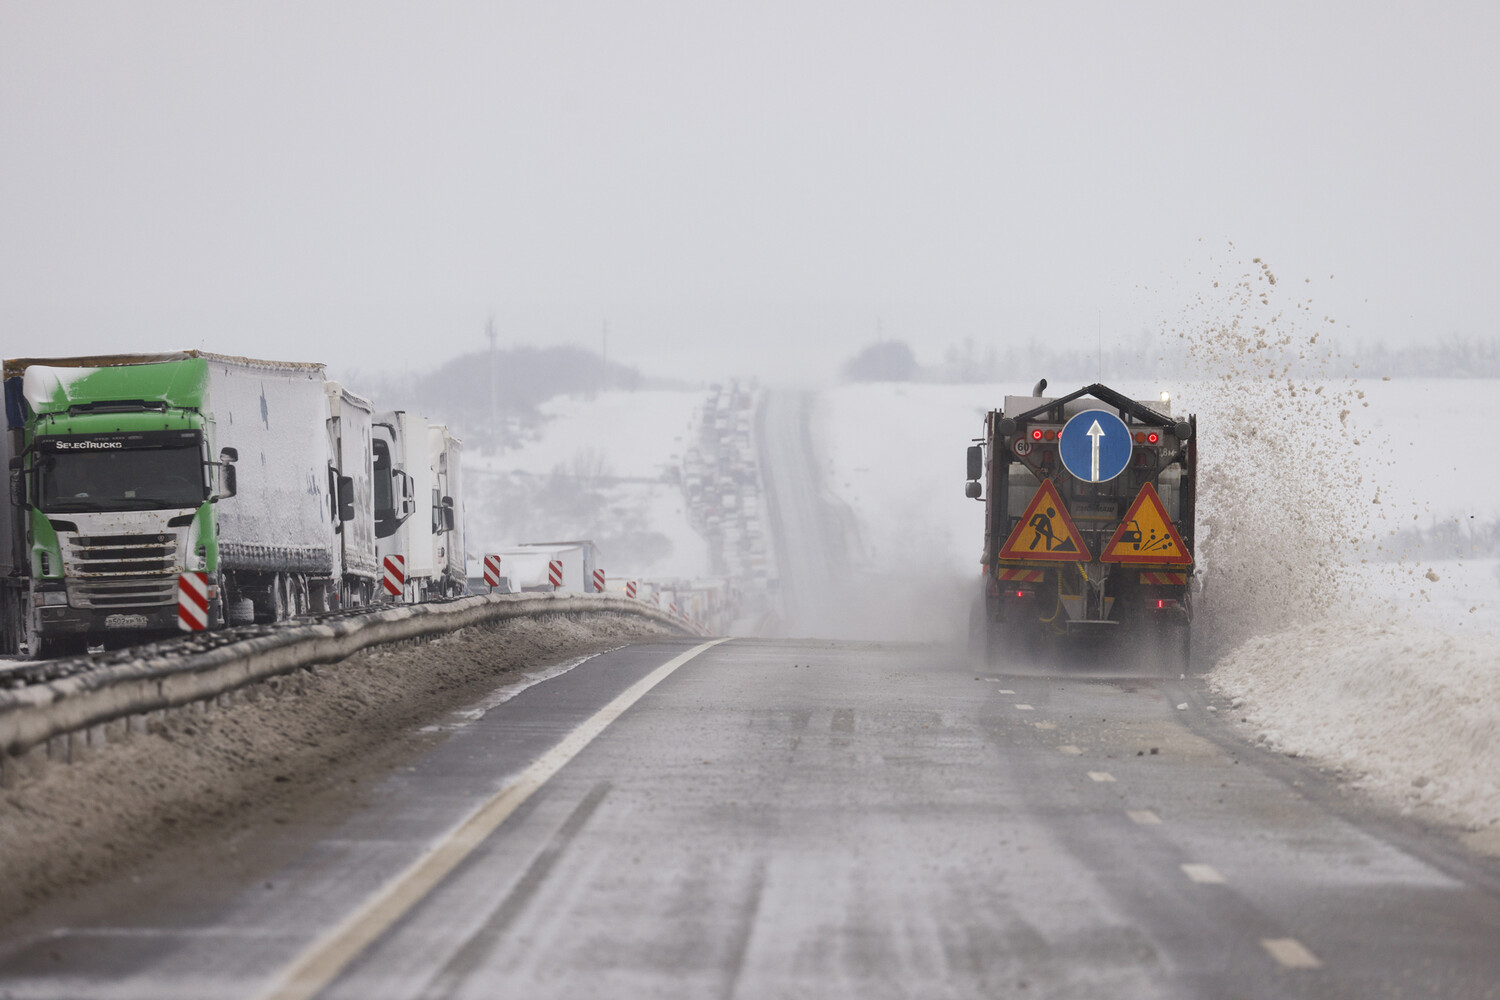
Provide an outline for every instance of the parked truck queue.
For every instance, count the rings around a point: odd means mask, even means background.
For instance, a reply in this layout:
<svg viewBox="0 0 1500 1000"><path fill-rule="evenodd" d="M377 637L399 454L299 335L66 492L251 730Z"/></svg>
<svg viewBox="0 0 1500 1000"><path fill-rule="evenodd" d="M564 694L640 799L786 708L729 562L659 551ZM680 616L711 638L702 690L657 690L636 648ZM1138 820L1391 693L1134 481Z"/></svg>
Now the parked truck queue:
<svg viewBox="0 0 1500 1000"><path fill-rule="evenodd" d="M172 353L4 361L5 426L0 448L8 473L9 495L0 515L0 654L45 658L86 652L89 645L125 646L178 632L180 579L189 573L206 583L206 626L278 622L297 615L365 606L382 601L413 602L462 594L466 590L460 442L446 427L404 410L387 411L328 377L322 364L258 360L189 350Z"/></svg>

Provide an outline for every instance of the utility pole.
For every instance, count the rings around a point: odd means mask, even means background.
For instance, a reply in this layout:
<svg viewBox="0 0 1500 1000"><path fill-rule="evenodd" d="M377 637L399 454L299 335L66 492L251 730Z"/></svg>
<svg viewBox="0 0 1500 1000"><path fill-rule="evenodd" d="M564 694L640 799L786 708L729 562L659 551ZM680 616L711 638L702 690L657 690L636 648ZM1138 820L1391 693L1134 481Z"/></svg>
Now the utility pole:
<svg viewBox="0 0 1500 1000"><path fill-rule="evenodd" d="M486 333L489 344L490 378L490 430L495 440L497 452L501 435L499 421L498 392L498 371L497 332L493 312L487 320Z"/></svg>

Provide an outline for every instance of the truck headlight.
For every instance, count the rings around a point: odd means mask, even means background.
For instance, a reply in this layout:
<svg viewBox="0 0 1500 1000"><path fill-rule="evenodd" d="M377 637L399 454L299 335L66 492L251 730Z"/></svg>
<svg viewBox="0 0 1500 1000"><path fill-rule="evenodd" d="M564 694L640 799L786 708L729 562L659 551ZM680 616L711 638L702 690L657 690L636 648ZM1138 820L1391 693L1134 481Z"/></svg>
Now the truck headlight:
<svg viewBox="0 0 1500 1000"><path fill-rule="evenodd" d="M65 590L50 590L37 592L37 601L40 606L65 606L68 602L68 597Z"/></svg>

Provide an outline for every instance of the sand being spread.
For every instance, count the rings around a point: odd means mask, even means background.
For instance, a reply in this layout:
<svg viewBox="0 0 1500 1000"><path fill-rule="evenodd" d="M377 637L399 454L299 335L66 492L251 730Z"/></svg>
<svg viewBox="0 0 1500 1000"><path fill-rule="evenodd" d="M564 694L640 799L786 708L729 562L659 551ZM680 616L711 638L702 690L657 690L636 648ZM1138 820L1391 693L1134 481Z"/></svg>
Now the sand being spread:
<svg viewBox="0 0 1500 1000"><path fill-rule="evenodd" d="M1389 804L1476 831L1500 829L1500 642L1480 627L1459 634L1433 614L1429 591L1442 579L1427 562L1387 558L1390 539L1428 509L1422 497L1393 501L1397 476L1410 478L1420 470L1395 469L1389 442L1376 427L1357 363L1326 345L1333 318L1319 314L1309 280L1280 285L1265 261L1228 262L1171 333L1188 347L1191 405L1200 415L1199 575L1203 588L1195 630L1199 644L1217 661L1208 683L1232 702L1250 737L1269 747L1329 765ZM1469 611L1477 611L1489 595L1474 594Z"/></svg>
<svg viewBox="0 0 1500 1000"><path fill-rule="evenodd" d="M422 644L376 647L334 664L273 679L245 690L226 707L188 708L98 749L79 750L72 764L48 760L40 748L13 765L11 786L0 791L0 924L64 890L92 882L200 837L336 795L425 744L418 728L532 670L570 656L612 648L640 637L667 634L667 628L647 619L623 615L594 615L576 620L565 616L515 620L468 628Z"/></svg>

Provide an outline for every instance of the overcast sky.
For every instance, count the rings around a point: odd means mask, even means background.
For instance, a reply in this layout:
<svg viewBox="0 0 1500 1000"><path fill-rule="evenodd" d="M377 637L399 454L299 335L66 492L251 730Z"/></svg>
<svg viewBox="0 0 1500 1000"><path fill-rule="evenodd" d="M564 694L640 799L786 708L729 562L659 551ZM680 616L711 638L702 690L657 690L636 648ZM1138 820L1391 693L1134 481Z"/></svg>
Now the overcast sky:
<svg viewBox="0 0 1500 1000"><path fill-rule="evenodd" d="M598 343L607 321L611 357L663 375L822 378L878 333L910 341L925 361L969 337L981 346L1040 340L1083 347L1178 319L1209 283L1202 272L1260 255L1336 317L1342 338L1407 342L1452 333L1495 336L1500 266L1500 6L1492 3L1170 3L598 2L72 2L0 0L0 343L6 356L194 347L379 370L428 366L480 346L492 311L503 343Z"/></svg>

